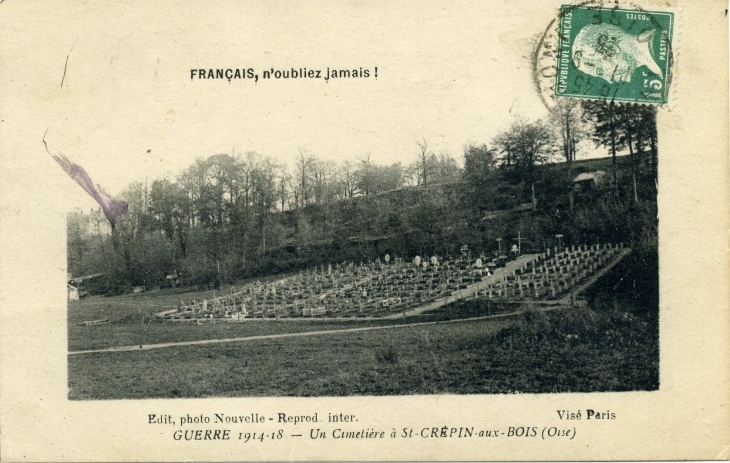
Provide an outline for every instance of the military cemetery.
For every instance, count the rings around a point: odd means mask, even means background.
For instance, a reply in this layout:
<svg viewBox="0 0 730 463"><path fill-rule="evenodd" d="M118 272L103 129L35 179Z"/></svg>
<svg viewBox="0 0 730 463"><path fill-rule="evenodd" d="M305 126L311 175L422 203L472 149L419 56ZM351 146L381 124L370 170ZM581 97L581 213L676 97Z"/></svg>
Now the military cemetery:
<svg viewBox="0 0 730 463"><path fill-rule="evenodd" d="M303 149L287 167L256 153L219 154L198 160L177 177L132 184L119 198L129 208L72 213L68 222L68 320L69 398L76 400L161 397L304 396L533 393L654 390L659 387L658 313L657 152L654 112L650 107L590 102L564 102L546 122L517 119L488 144L466 144L462 158L432 152L427 138L416 140L412 164L379 165L366 156L357 161L329 162ZM607 156L576 160L578 142L606 150Z"/></svg>
<svg viewBox="0 0 730 463"><path fill-rule="evenodd" d="M346 262L323 267L264 284L257 281L244 286L230 288L229 294L220 294L209 299L182 301L177 309L158 313L157 316L167 321L243 321L253 319L276 320L318 316L330 318L392 318L406 315L408 311L427 305L434 308L434 302L451 302L462 299L481 298L497 301L556 301L580 287L609 266L615 265L630 249L615 244L572 246L559 251L557 247L542 254L524 255L504 267L488 266L481 257L474 259L464 257L444 261L435 256L426 261L417 255L409 262L399 258L388 264L390 257L369 264Z"/></svg>

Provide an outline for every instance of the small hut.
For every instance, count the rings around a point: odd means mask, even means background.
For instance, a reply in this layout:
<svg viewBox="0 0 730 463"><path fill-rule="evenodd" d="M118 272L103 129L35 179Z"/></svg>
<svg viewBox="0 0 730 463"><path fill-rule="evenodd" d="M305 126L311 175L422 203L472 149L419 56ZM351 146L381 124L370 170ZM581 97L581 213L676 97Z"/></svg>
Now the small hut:
<svg viewBox="0 0 730 463"><path fill-rule="evenodd" d="M78 288L70 284L67 284L67 292L68 300L69 302L74 301L78 301L79 299L79 292Z"/></svg>
<svg viewBox="0 0 730 463"><path fill-rule="evenodd" d="M582 173L577 176L573 179L572 185L575 190L588 190L593 188L600 183L605 175L605 172L601 171Z"/></svg>

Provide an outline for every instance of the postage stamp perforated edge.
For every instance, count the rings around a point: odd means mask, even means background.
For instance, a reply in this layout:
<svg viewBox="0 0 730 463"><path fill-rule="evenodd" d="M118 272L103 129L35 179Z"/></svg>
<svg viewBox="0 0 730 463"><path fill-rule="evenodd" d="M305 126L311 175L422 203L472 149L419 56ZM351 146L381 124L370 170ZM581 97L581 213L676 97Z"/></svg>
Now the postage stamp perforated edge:
<svg viewBox="0 0 730 463"><path fill-rule="evenodd" d="M678 70L681 30L681 10L678 6L655 2L650 2L646 5L594 2L583 2L579 4L562 4L556 18L546 30L538 45L535 54L535 61L541 49L554 49L554 76L549 84L550 93L545 92L545 86L538 83L538 89L542 88L543 99L570 98L590 100L614 101L628 103L654 105L671 110L678 102ZM669 25L665 65L662 69L666 71L660 82L662 86L662 96L660 100L641 97L626 97L626 93L619 95L615 86L620 85L625 87L627 82L614 82L613 87L608 80L589 75L576 69L572 69L572 78L602 80L606 85L595 85L593 91L559 93L559 84L561 59L564 55L560 53L562 37L561 32L565 11L573 11L577 9L593 11L603 10L612 14L622 13L637 15L661 15L669 20ZM642 82L634 85L634 87L651 86L654 79L648 78L646 83ZM535 78L540 80L548 76L538 76L538 68L535 68ZM570 68L574 68L571 55ZM650 76L654 73L643 71ZM572 51L572 43L567 49ZM662 37L653 37L658 41ZM634 71L642 66L638 65Z"/></svg>

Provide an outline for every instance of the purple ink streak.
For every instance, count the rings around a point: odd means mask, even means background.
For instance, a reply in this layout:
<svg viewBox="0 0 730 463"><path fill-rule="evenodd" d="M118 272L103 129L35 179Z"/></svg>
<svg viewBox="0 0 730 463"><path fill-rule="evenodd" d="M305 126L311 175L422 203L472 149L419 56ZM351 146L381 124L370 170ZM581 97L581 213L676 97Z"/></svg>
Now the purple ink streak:
<svg viewBox="0 0 730 463"><path fill-rule="evenodd" d="M115 228L117 219L127 213L128 209L128 204L122 201L117 200L110 195L99 185L94 183L84 169L80 166L72 162L63 154L53 155L52 156L70 177L78 183L88 194L94 198L101 207L104 214L111 224L112 228Z"/></svg>

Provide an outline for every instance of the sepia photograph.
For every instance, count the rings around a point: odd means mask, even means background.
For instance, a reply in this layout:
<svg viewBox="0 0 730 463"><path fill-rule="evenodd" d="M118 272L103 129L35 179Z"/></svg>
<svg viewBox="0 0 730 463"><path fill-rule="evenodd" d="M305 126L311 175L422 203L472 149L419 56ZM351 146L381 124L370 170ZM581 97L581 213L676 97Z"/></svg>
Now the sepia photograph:
<svg viewBox="0 0 730 463"><path fill-rule="evenodd" d="M646 75L660 86L670 78L672 13L643 13L643 24L616 8L564 8L554 23L560 47L551 45L552 27L537 41L529 32L520 38L553 66L516 68L512 73L526 84L528 95L516 92L493 102L478 93L479 80L446 90L485 100L477 107L451 107L454 128L446 132L409 113L400 116L424 131L398 134L391 147L381 142L382 132L371 131L356 142L325 148L343 140L326 130L275 151L222 148L223 140L208 140L219 149L178 160L176 170L133 178L112 197L80 166L48 147L56 162L99 203L70 211L67 224L69 399L104 399L255 396L320 396L450 394L500 394L655 390L659 388L659 296L657 195L660 136L656 120L660 104L644 104ZM389 79L387 68L328 69L321 76L333 87L369 78ZM293 68L271 71L241 70L242 79L316 79L317 71ZM196 86L215 78L232 81L239 69L191 69L190 78ZM236 144L243 121L226 121L222 132ZM572 77L564 75L565 52L550 54L555 48L566 49ZM591 55L608 61L605 72L588 61ZM490 112L493 116L485 126L468 119ZM599 91L593 96L580 89L587 84ZM588 20L597 16L605 21L598 27ZM536 72L539 78L533 89L528 85Z"/></svg>

